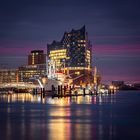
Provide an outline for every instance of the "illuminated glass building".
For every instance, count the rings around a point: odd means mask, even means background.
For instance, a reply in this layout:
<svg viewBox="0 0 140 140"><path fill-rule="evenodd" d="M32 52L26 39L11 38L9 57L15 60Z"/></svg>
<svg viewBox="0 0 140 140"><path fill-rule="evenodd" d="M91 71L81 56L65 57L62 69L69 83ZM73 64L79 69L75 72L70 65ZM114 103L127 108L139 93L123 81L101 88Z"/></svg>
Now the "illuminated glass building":
<svg viewBox="0 0 140 140"><path fill-rule="evenodd" d="M85 27L84 25L81 29L77 30L72 29L70 32L65 32L60 42L54 41L50 44L47 45L47 55L49 59L54 61L55 64L58 71L61 69L64 69L65 71L69 71L69 73L76 81L76 75L81 75L81 74L85 75L80 77L82 77L81 79L79 76L78 81L81 80L85 82L84 78L82 78L86 75L91 72L92 56L91 51L92 53L92 47L89 40L88 39L88 35L86 31Z"/></svg>
<svg viewBox="0 0 140 140"><path fill-rule="evenodd" d="M46 74L46 53L45 55L43 50L32 50L30 54L28 56L28 65L22 66L18 68L19 70L19 81L22 82L26 82L30 81L30 78L43 76L44 75Z"/></svg>
<svg viewBox="0 0 140 140"><path fill-rule="evenodd" d="M19 67L19 81L22 82L26 82L31 81L29 79L34 77L38 77L42 76L46 74L46 64L38 64L36 65L27 65Z"/></svg>
<svg viewBox="0 0 140 140"><path fill-rule="evenodd" d="M28 65L42 64L45 64L46 62L46 53L45 55L43 50L34 50L30 52L32 53L29 55L28 56Z"/></svg>
<svg viewBox="0 0 140 140"><path fill-rule="evenodd" d="M18 70L16 69L0 69L0 83L8 83L17 82L18 80Z"/></svg>

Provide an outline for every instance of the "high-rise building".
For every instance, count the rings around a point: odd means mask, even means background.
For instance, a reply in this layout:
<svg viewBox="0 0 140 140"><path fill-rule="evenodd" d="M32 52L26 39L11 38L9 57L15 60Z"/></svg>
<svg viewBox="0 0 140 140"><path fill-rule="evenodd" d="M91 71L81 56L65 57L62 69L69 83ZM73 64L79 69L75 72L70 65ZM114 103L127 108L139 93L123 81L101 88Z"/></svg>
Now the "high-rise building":
<svg viewBox="0 0 140 140"><path fill-rule="evenodd" d="M30 52L32 53L29 55L28 56L28 65L42 64L45 64L46 62L46 53L45 55L43 50L34 50Z"/></svg>
<svg viewBox="0 0 140 140"><path fill-rule="evenodd" d="M56 68L58 71L63 69L65 72L69 72L69 73L76 81L76 76L78 77L79 74L78 82L82 80L83 81L85 81L86 78L85 78L88 73L92 73L90 72L92 65L92 61L91 63L92 57L92 47L89 40L88 39L88 34L86 31L85 27L84 25L81 29L75 30L73 29L69 32L65 32L61 40L62 41L53 41L52 44L48 44L47 47L47 55L50 60L54 61ZM81 78L80 76L81 74Z"/></svg>

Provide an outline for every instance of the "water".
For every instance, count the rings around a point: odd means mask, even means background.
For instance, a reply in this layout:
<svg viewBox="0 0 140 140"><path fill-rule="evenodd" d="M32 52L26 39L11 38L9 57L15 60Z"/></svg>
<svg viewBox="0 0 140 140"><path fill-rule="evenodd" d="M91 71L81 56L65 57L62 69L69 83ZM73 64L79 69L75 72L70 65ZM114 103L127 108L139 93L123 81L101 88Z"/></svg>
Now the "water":
<svg viewBox="0 0 140 140"><path fill-rule="evenodd" d="M91 140L135 140L140 139L140 91L122 91L113 95L91 96L80 97L64 98L47 98L41 99L40 96L34 96L30 94L22 94L4 95L0 95L0 140L14 140L18 139L23 140L34 140L38 139L45 140Z"/></svg>

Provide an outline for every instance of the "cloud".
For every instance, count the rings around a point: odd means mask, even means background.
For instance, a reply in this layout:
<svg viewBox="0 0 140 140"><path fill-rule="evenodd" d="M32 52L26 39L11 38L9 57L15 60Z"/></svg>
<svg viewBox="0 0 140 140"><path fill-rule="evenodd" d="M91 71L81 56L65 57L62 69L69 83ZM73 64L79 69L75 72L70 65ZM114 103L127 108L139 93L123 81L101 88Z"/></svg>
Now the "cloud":
<svg viewBox="0 0 140 140"><path fill-rule="evenodd" d="M129 44L131 45L126 44L116 45L114 44L110 45L111 44L105 45L100 45L96 44L98 45L93 45L93 54L106 55L121 55L119 54L124 55L131 55L129 56L134 55L139 55L140 53L140 44Z"/></svg>
<svg viewBox="0 0 140 140"><path fill-rule="evenodd" d="M26 56L33 49L42 49L46 50L46 44L51 42L54 40L60 40L62 37L64 32L71 30L71 28L77 29L81 27L85 24L87 26L87 30L89 34L89 38L93 45L93 64L96 63L105 78L110 77L115 78L116 74L119 77L121 71L124 74L120 76L125 79L129 77L134 79L131 75L132 72L134 77L138 77L139 64L140 44L140 11L139 9L140 1L136 0L119 0L115 1L109 0L108 1L104 0L101 1L97 0L42 0L21 0L23 1L15 0L6 0L1 2L0 7L0 57L1 55L0 63L7 62L11 65L12 63L16 64L16 57L13 56ZM25 58L21 58L21 62L17 60L17 65L26 62L22 60ZM8 61L10 56L12 57L12 61Z"/></svg>

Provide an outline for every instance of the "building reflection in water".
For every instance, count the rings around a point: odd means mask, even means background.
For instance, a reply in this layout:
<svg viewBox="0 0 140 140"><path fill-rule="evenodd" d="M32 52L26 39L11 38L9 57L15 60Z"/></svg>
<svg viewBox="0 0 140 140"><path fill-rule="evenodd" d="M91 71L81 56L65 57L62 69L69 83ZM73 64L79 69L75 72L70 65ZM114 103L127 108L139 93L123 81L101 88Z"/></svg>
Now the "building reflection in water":
<svg viewBox="0 0 140 140"><path fill-rule="evenodd" d="M73 97L59 98L53 98L49 97L41 98L41 96L39 95L33 95L29 93L21 93L17 94L18 93L10 95L3 94L5 95L0 95L0 100L10 103L19 102L24 103L28 102L32 103L36 103L51 104L63 106L64 105L70 105L71 103L75 104L73 103L78 104L92 104L92 103L96 104L96 96L88 96L82 97L84 96L75 97L77 96Z"/></svg>
<svg viewBox="0 0 140 140"><path fill-rule="evenodd" d="M62 106L66 105L77 104L95 104L102 105L102 103L106 103L111 102L109 103L114 104L116 102L116 98L113 96L108 97L107 95L105 96L101 95L95 96L80 96L76 97L78 96L73 97L57 98L58 97L54 98L48 97L43 98L39 95L33 95L29 93L18 93L20 94L5 95L7 94L1 95L0 96L0 100L10 103L18 102L27 103L25 102L34 103L38 103L49 104Z"/></svg>
<svg viewBox="0 0 140 140"><path fill-rule="evenodd" d="M70 108L65 108L61 107L59 108L55 108L57 109L50 110L49 115L50 113L51 120L50 118L48 123L49 131L49 135L48 133L49 139L55 139L66 140L64 139L70 140L71 138L71 120L70 122L71 113Z"/></svg>
<svg viewBox="0 0 140 140"><path fill-rule="evenodd" d="M6 139L11 139L11 137L15 138L18 135L24 139L28 138L33 139L37 138L44 139L56 140L85 139L105 139L106 133L107 135L106 139L111 139L115 136L115 127L109 119L113 119L113 114L110 107L103 107L102 104L106 105L109 101L111 104L115 103L115 98L111 97L103 96L86 96L59 98L52 98L48 97L42 98L38 95L34 96L31 94L25 94L19 93L21 94L3 95L0 96L0 101L2 100L7 103L13 103L9 104L6 109L7 114L5 131ZM19 103L17 107L15 104L15 109L12 104ZM14 137L13 134L17 134ZM107 123L108 125L104 124ZM15 129L12 128L17 128Z"/></svg>
<svg viewBox="0 0 140 140"><path fill-rule="evenodd" d="M90 117L92 113L91 112L88 108L80 108L79 110L75 110L74 108L65 107L61 106L61 107L54 109L50 110L50 112L49 113L51 118L48 123L49 123L48 128L49 126L49 139L59 139L63 140L78 139L91 139L96 137L96 125L95 127L93 123L91 126L92 121L90 119L92 118Z"/></svg>

